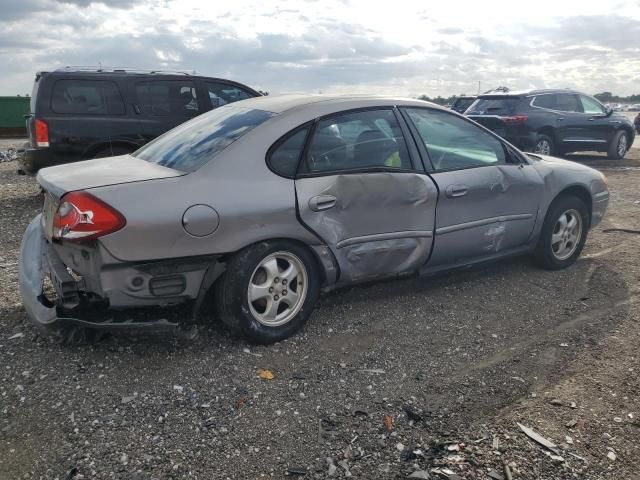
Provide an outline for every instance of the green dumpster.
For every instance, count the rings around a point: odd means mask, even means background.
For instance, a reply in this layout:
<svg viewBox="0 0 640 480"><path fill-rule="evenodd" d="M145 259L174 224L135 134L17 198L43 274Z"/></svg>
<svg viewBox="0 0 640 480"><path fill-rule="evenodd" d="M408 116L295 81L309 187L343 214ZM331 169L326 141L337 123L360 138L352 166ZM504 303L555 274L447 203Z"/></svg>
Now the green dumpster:
<svg viewBox="0 0 640 480"><path fill-rule="evenodd" d="M7 137L19 137L26 136L26 129L24 115L28 114L30 110L30 97L8 96L0 96L0 136Z"/></svg>

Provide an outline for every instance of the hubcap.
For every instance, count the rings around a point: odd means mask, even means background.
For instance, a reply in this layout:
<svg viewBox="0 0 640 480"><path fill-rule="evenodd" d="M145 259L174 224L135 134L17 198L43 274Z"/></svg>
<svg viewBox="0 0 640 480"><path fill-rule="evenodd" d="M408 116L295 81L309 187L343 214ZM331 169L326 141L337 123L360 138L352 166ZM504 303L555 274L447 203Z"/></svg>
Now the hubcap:
<svg viewBox="0 0 640 480"><path fill-rule="evenodd" d="M626 135L622 134L620 138L618 144L618 154L621 158L622 157L624 156L627 150L627 139Z"/></svg>
<svg viewBox="0 0 640 480"><path fill-rule="evenodd" d="M557 220L552 233L551 242L552 251L555 258L561 261L571 257L576 250L582 236L582 218L579 212L573 209L564 212Z"/></svg>
<svg viewBox="0 0 640 480"><path fill-rule="evenodd" d="M551 151L551 146L549 142L545 139L542 139L537 142L535 149L535 153L537 153L545 155L549 155Z"/></svg>
<svg viewBox="0 0 640 480"><path fill-rule="evenodd" d="M308 278L307 271L302 261L296 256L288 252L276 252L263 259L253 272L248 287L248 303L252 314L257 321L266 326L273 327L284 325L293 319L303 306L307 294Z"/></svg>

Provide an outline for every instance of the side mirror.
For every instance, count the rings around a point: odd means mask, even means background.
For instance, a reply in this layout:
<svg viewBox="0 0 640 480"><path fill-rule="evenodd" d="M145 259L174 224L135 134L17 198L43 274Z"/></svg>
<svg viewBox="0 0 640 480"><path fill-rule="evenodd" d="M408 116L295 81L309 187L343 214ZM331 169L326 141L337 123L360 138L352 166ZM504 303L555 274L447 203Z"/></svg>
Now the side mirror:
<svg viewBox="0 0 640 480"><path fill-rule="evenodd" d="M612 115L614 111L611 106L606 106L605 109L605 115L608 117Z"/></svg>

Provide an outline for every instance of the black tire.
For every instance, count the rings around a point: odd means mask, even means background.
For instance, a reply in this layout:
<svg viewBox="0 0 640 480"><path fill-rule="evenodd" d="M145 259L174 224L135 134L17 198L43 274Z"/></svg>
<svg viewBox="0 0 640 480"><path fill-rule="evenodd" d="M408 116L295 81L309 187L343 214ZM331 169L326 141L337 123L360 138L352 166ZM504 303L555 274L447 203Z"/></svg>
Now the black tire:
<svg viewBox="0 0 640 480"><path fill-rule="evenodd" d="M607 153L607 158L614 160L622 160L626 154L628 150L628 138L627 133L623 130L617 131L609 145Z"/></svg>
<svg viewBox="0 0 640 480"><path fill-rule="evenodd" d="M119 146L114 146L112 147L107 147L95 152L91 158L93 159L104 158L122 155L128 154L134 151L130 148Z"/></svg>
<svg viewBox="0 0 640 480"><path fill-rule="evenodd" d="M307 248L294 242L283 240L262 242L248 247L237 253L228 261L225 273L214 285L215 300L218 314L224 325L232 332L243 336L254 343L269 344L288 338L302 327L312 312L320 292L320 272L315 257ZM286 323L276 326L265 325L254 314L255 304L250 306L248 294L250 283L260 264L271 255L278 253L290 254L299 260L306 270L307 277L306 294L301 301L301 306L295 315Z"/></svg>
<svg viewBox="0 0 640 480"><path fill-rule="evenodd" d="M561 195L552 202L546 214L538 242L535 252L535 257L538 264L545 269L556 270L567 268L574 263L581 253L587 238L588 232L590 225L590 215L588 209L583 200L573 195ZM573 242L575 249L571 255L566 258L558 258L557 254L552 243L552 237L559 221L561 216L569 212L577 212L581 220L581 230L580 237L577 241Z"/></svg>
<svg viewBox="0 0 640 480"><path fill-rule="evenodd" d="M556 153L556 151L553 139L549 136L544 134L538 134L533 150L533 153L535 153L552 156ZM540 151L544 149L546 151ZM546 150L548 147L548 151Z"/></svg>

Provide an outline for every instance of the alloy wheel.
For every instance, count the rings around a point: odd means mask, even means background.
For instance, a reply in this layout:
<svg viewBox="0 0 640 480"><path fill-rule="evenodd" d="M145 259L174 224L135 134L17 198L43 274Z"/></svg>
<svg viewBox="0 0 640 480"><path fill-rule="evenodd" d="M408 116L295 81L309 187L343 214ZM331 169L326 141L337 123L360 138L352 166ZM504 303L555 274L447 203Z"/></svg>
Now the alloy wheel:
<svg viewBox="0 0 640 480"><path fill-rule="evenodd" d="M538 153L544 155L550 155L551 151L551 146L549 141L545 139L540 139L536 144L534 151L534 153Z"/></svg>
<svg viewBox="0 0 640 480"><path fill-rule="evenodd" d="M570 257L576 250L582 237L583 231L583 221L579 212L574 209L570 209L561 214L554 226L551 239L551 246L554 257L558 260L563 261Z"/></svg>
<svg viewBox="0 0 640 480"><path fill-rule="evenodd" d="M619 139L617 147L617 151L619 158L623 158L626 153L627 149L627 136L624 134L622 134Z"/></svg>
<svg viewBox="0 0 640 480"><path fill-rule="evenodd" d="M252 274L247 291L249 307L254 318L261 324L271 327L276 327L286 324L296 316L304 304L306 298L308 285L308 274L304 263L294 254L287 252L276 252L269 255L261 261Z"/></svg>

